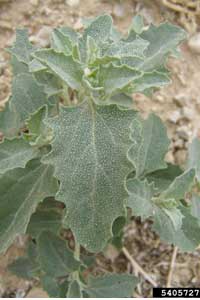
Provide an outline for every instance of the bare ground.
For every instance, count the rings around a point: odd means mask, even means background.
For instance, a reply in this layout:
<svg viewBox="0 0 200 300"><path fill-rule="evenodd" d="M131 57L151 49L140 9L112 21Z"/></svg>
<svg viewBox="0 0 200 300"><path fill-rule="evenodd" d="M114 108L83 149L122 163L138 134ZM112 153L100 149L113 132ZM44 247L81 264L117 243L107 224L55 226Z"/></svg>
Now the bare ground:
<svg viewBox="0 0 200 300"><path fill-rule="evenodd" d="M62 25L69 25L81 30L81 18L94 16L105 12L113 15L115 23L122 32L128 27L133 15L139 13L144 16L146 23L152 22L157 23L166 20L180 24L188 31L189 37L197 34L200 29L199 14L200 1L178 0L124 0L120 1L114 0L79 0L78 6L71 6L73 1L55 0L0 0L0 99L2 106L10 92L11 71L9 65L9 56L3 49L11 45L15 37L15 28L20 27L28 27L32 41L42 46L48 45L48 37L51 28ZM167 158L169 161L184 164L188 144L195 135L200 135L200 97L199 93L200 87L200 46L197 39L196 47L190 47L187 42L182 46L182 60L170 59L169 66L172 73L172 84L156 93L152 99L139 95L135 95L135 103L144 115L152 111L157 113L165 122L172 142ZM125 230L124 243L131 255L156 283L161 286L166 286L173 251L173 247L162 243L150 229L149 222L141 223L138 219L133 221ZM41 297L45 295L35 282L30 282L18 279L6 270L8 263L23 253L24 246L23 239L19 238L6 254L0 257L0 296L20 297ZM200 287L200 251L198 250L192 254L182 254L178 252L171 281L171 285L175 287ZM97 271L101 272L112 271L125 271L132 272L137 275L138 269L132 267L130 260L125 257L123 253L119 253L112 249L108 249L106 256L97 256ZM151 286L142 275L143 281L138 287L134 296L151 296Z"/></svg>

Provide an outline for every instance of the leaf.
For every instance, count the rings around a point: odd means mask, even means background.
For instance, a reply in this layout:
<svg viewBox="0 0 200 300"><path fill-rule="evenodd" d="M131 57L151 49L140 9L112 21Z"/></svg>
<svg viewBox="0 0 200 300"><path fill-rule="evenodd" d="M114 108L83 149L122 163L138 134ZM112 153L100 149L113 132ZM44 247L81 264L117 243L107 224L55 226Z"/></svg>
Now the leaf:
<svg viewBox="0 0 200 300"><path fill-rule="evenodd" d="M200 182L200 139L196 138L195 138L189 146L189 150L187 166L188 169L194 168L196 172L196 177L199 182Z"/></svg>
<svg viewBox="0 0 200 300"><path fill-rule="evenodd" d="M127 200L127 206L131 208L134 215L137 216L141 216L142 220L146 219L154 214L154 211L152 199L154 195L155 191L153 184L148 184L148 182L146 181L141 181L136 178L132 178L134 179L129 179L127 182L127 187L129 194L129 196Z"/></svg>
<svg viewBox="0 0 200 300"><path fill-rule="evenodd" d="M137 34L141 34L143 30L144 26L143 20L142 16L138 15L137 15L133 17L132 23L130 29L131 32L132 30Z"/></svg>
<svg viewBox="0 0 200 300"><path fill-rule="evenodd" d="M27 142L22 138L15 138L11 140L7 139L0 143L0 174L3 174L9 170L11 170L15 168L25 168L26 165L28 161L36 157L38 153L38 150L31 147L28 142Z"/></svg>
<svg viewBox="0 0 200 300"><path fill-rule="evenodd" d="M184 197L186 192L187 192L191 189L192 185L194 182L195 173L194 169L193 169L186 171L182 174L174 179L174 180L167 189L167 190L162 193L160 197L160 199L170 199L172 198L177 201L183 199Z"/></svg>
<svg viewBox="0 0 200 300"><path fill-rule="evenodd" d="M149 42L140 38L136 38L134 41L130 42L119 41L110 45L110 46L106 52L105 55L112 57L117 57L121 58L126 57L134 57L134 56L143 58L145 49L147 49Z"/></svg>
<svg viewBox="0 0 200 300"><path fill-rule="evenodd" d="M165 64L166 59L168 55L174 52L176 48L180 43L182 41L186 38L186 34L184 30L176 26L169 23L163 23L157 27L151 24L148 29L143 31L140 35L141 38L149 42L149 46L145 53L146 58L142 64L141 62L140 69L146 71L152 71L161 67L161 65Z"/></svg>
<svg viewBox="0 0 200 300"><path fill-rule="evenodd" d="M44 275L41 279L41 283L43 288L48 294L51 298L66 298L66 294L68 289L68 283L66 279L64 282L60 283L58 279L51 277L53 276Z"/></svg>
<svg viewBox="0 0 200 300"><path fill-rule="evenodd" d="M167 189L172 182L173 182L176 177L180 176L183 172L178 165L173 165L169 163L168 163L166 169L158 170L147 175L146 177L149 183L151 183L153 182L157 191L157 193L159 193Z"/></svg>
<svg viewBox="0 0 200 300"><path fill-rule="evenodd" d="M126 192L124 186L124 181L127 174L131 171L132 167L127 158L126 153L130 146L129 133L127 129L136 116L135 112L127 110L120 110L115 106L96 106L92 103L85 102L76 107L61 108L59 117L49 120L49 126L53 129L55 138L52 143L52 152L48 155L44 161L55 165L55 175L61 183L56 199L65 203L66 209L65 226L70 227L75 235L78 242L91 252L96 252L101 250L111 236L111 229L113 221L119 216L124 215L124 205L123 201L126 197Z"/></svg>
<svg viewBox="0 0 200 300"><path fill-rule="evenodd" d="M144 73L143 76L142 76L134 81L132 85L131 90L133 92L144 92L146 89L155 88L161 87L166 85L170 83L170 80L168 76L167 75L157 71L153 71L150 73Z"/></svg>
<svg viewBox="0 0 200 300"><path fill-rule="evenodd" d="M45 145L48 145L52 139L52 133L50 129L45 125L44 120L47 118L48 112L47 106L44 106L30 116L26 123L27 128L29 131L26 135L26 137L31 145L34 146L41 147Z"/></svg>
<svg viewBox="0 0 200 300"><path fill-rule="evenodd" d="M47 103L45 94L42 86L37 83L37 82L31 74L19 74L13 79L12 90L11 107L11 111L15 112L17 115L21 123L23 123L28 119L30 114L33 113L43 106Z"/></svg>
<svg viewBox="0 0 200 300"><path fill-rule="evenodd" d="M39 274L40 269L39 265L37 261L36 245L31 242L29 242L28 247L24 256L18 258L8 266L9 271L22 278L27 279L32 279L38 277L38 272Z"/></svg>
<svg viewBox="0 0 200 300"><path fill-rule="evenodd" d="M83 71L81 67L81 64L74 60L72 56L68 54L68 56L63 53L58 53L51 49L46 49L42 50L39 50L34 53L34 57L38 59L39 61L43 63L56 75L62 80L69 86L74 89L78 89L81 88L82 82Z"/></svg>
<svg viewBox="0 0 200 300"><path fill-rule="evenodd" d="M121 90L136 79L137 78L141 76L141 73L138 71L130 68L126 66L116 66L112 64L107 65L109 66L100 66L99 75L99 86L103 87L105 94L111 95L112 94L117 91Z"/></svg>
<svg viewBox="0 0 200 300"><path fill-rule="evenodd" d="M6 102L6 104L4 110L0 112L0 130L4 135L6 137L11 138L17 136L20 130L21 124L20 125L19 115L13 111L11 110L10 103L13 100L10 100Z"/></svg>
<svg viewBox="0 0 200 300"><path fill-rule="evenodd" d="M49 231L43 231L39 237L38 241L38 245L39 261L42 269L46 274L55 278L65 276L74 271L78 270L80 264L74 257L72 251L68 249L65 241L53 233Z"/></svg>
<svg viewBox="0 0 200 300"><path fill-rule="evenodd" d="M15 76L22 73L28 73L29 70L27 64L25 64L25 63L18 60L16 56L12 55L11 58L11 63L13 75Z"/></svg>
<svg viewBox="0 0 200 300"><path fill-rule="evenodd" d="M28 64L31 59L31 56L35 49L31 43L29 42L28 35L28 30L26 29L17 29L16 32L16 41L12 47L8 49L9 52L16 57L19 62L24 62L22 63Z"/></svg>
<svg viewBox="0 0 200 300"><path fill-rule="evenodd" d="M79 283L75 280L73 281L69 284L69 288L67 294L67 298L82 298L82 294L81 289Z"/></svg>
<svg viewBox="0 0 200 300"><path fill-rule="evenodd" d="M50 231L56 234L58 233L61 228L61 219L62 215L59 213L51 209L47 210L42 210L38 209L31 217L29 224L28 223L27 233L31 235L31 237L36 238L38 238L41 232L44 231Z"/></svg>
<svg viewBox="0 0 200 300"><path fill-rule="evenodd" d="M88 35L89 36L93 38L97 44L100 44L105 41L110 37L112 26L112 18L108 15L101 15L93 20L85 30L83 36L83 40L86 40Z"/></svg>
<svg viewBox="0 0 200 300"><path fill-rule="evenodd" d="M131 160L135 168L137 177L144 176L157 170L164 169L168 165L164 162L164 158L168 150L169 144L169 138L168 140L166 129L163 124L159 117L151 113L148 119L142 121L142 127L137 127L134 123L132 127L133 136L137 135L135 132L137 129L138 143L136 146L135 143L135 139L132 148L129 149L128 156L130 160ZM137 153L135 148L137 148Z"/></svg>
<svg viewBox="0 0 200 300"><path fill-rule="evenodd" d="M115 104L119 106L119 107L126 108L132 108L133 106L133 101L132 97L129 96L125 94L119 93L121 94L117 94L112 97L108 100L108 104Z"/></svg>
<svg viewBox="0 0 200 300"><path fill-rule="evenodd" d="M53 196L57 189L57 181L53 177L53 169L49 166L43 165L37 160L31 160L24 169L18 168L7 172L0 177L0 193L1 197L0 208L0 252L4 252L12 243L17 235L26 233L25 232L31 216L40 201L49 196Z"/></svg>
<svg viewBox="0 0 200 300"><path fill-rule="evenodd" d="M135 276L127 274L110 274L100 277L96 277L90 276L88 282L87 289L86 287L85 291L91 298L126 298L132 297L133 290L134 290L139 281L138 280Z"/></svg>
<svg viewBox="0 0 200 300"><path fill-rule="evenodd" d="M163 240L169 242L167 243L172 243L177 246L183 251L188 251L186 252L194 251L197 246L199 245L200 241L200 228L199 224L198 219L195 218L190 214L189 209L182 207L181 212L183 216L182 223L182 228L177 230L176 231L169 217L161 210L155 214L155 222L153 226L153 228L159 235L162 241Z"/></svg>
<svg viewBox="0 0 200 300"><path fill-rule="evenodd" d="M60 30L61 29L54 29L51 38L52 48L60 52L62 52L66 54L66 55L70 55L72 52L72 43L69 37L68 36L63 34Z"/></svg>

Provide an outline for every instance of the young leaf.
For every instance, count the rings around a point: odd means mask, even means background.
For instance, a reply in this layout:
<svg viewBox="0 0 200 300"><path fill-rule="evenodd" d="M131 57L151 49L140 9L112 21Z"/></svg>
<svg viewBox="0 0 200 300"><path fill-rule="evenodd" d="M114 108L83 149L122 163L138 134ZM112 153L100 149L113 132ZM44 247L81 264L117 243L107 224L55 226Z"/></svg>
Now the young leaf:
<svg viewBox="0 0 200 300"><path fill-rule="evenodd" d="M68 56L63 53L58 53L51 49L45 49L43 50L39 50L34 53L34 57L36 58L43 63L55 74L62 80L70 87L74 89L78 89L81 88L82 82L83 71L80 64L76 61L75 61L71 55L68 55Z"/></svg>
<svg viewBox="0 0 200 300"><path fill-rule="evenodd" d="M4 174L7 171L16 168L25 168L26 165L28 161L36 157L38 153L38 150L31 147L27 141L26 141L22 138L15 138L11 140L6 139L2 142L0 144L0 174Z"/></svg>
<svg viewBox="0 0 200 300"><path fill-rule="evenodd" d="M142 220L143 220L153 215L153 211L154 211L152 199L154 195L155 191L154 185L152 184L148 184L148 182L146 181L141 181L136 178L132 178L134 179L129 179L127 182L127 187L129 194L129 196L127 200L127 206L131 208L134 216L141 216Z"/></svg>
<svg viewBox="0 0 200 300"><path fill-rule="evenodd" d="M136 116L135 112L128 110L120 110L115 106L96 106L92 103L85 102L76 107L61 108L59 117L49 120L49 126L53 129L55 138L52 143L52 152L46 157L45 162L55 165L55 176L60 180L61 184L56 199L65 203L66 207L66 226L70 227L74 233L78 242L87 249L93 252L100 251L111 236L111 229L113 221L119 216L124 214L123 201L127 195L124 186L125 177L132 169L131 163L128 160L126 154L131 144L128 128Z"/></svg>
<svg viewBox="0 0 200 300"><path fill-rule="evenodd" d="M4 252L12 243L17 235L25 233L31 216L40 201L41 202L46 197L54 195L57 189L57 181L53 177L53 169L49 166L43 165L37 160L31 160L24 169L19 168L6 172L4 175L0 176L0 193L1 197L0 208L0 252Z"/></svg>
<svg viewBox="0 0 200 300"><path fill-rule="evenodd" d="M73 252L67 248L66 241L60 238L56 235L49 231L43 231L39 237L38 242L38 247L39 261L42 269L46 274L55 278L65 276L74 271L78 270L80 263L74 259Z"/></svg>
<svg viewBox="0 0 200 300"><path fill-rule="evenodd" d="M132 297L133 292L135 288L139 281L138 280L135 276L127 274L109 274L102 277L94 277L90 276L88 282L87 288L85 288L85 292L92 298L127 298Z"/></svg>
<svg viewBox="0 0 200 300"><path fill-rule="evenodd" d="M143 31L140 35L141 38L149 42L149 46L145 53L146 58L142 64L141 62L140 69L146 71L152 71L159 68L165 64L167 56L175 51L176 47L186 38L186 34L184 30L174 25L167 23L163 23L157 27L152 24L148 29Z"/></svg>
<svg viewBox="0 0 200 300"><path fill-rule="evenodd" d="M137 78L141 76L141 72L138 71L130 68L126 66L116 66L112 64L110 64L106 66L100 66L99 75L99 86L104 88L105 94L107 95L111 95L117 91L119 91L126 87L126 86L132 82Z"/></svg>
<svg viewBox="0 0 200 300"><path fill-rule="evenodd" d="M139 131L137 133L141 138L137 140L140 145L136 145L138 152L136 152L135 145L130 149L128 154L129 158L132 162L135 168L137 177L144 176L157 170L166 168L166 163L164 162L164 158L168 150L169 144L169 138L168 140L166 129L163 124L159 117L153 114L152 113L147 119L142 121L142 128L136 127L135 124L132 128L133 136L135 136L135 130Z"/></svg>
<svg viewBox="0 0 200 300"><path fill-rule="evenodd" d="M36 50L35 49L31 43L29 42L28 35L28 30L26 29L17 29L16 34L16 41L12 47L8 49L9 52L17 58L17 60L26 64L27 64L30 62L32 53Z"/></svg>
<svg viewBox="0 0 200 300"><path fill-rule="evenodd" d="M199 182L200 182L200 139L196 138L192 141L192 142L189 147L189 152L187 165L188 169L194 168L196 172L196 177Z"/></svg>

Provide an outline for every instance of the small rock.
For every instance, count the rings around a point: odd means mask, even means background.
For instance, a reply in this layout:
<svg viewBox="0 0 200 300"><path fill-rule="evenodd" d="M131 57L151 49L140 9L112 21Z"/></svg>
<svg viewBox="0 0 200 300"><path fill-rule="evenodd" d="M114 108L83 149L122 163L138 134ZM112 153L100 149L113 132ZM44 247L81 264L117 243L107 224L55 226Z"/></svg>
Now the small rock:
<svg viewBox="0 0 200 300"><path fill-rule="evenodd" d="M30 290L30 291L26 296L26 298L49 298L48 294L42 289L37 287L34 288Z"/></svg>
<svg viewBox="0 0 200 300"><path fill-rule="evenodd" d="M30 37L30 41L37 44L41 47L45 47L49 46L49 38L52 31L51 27L49 26L44 26L44 27L40 29L36 36L32 36Z"/></svg>
<svg viewBox="0 0 200 300"><path fill-rule="evenodd" d="M183 107L182 112L183 116L190 121L193 120L194 116L194 113L192 109L188 107Z"/></svg>
<svg viewBox="0 0 200 300"><path fill-rule="evenodd" d="M177 139L174 143L174 147L177 148L181 149L184 148L184 143L183 139Z"/></svg>
<svg viewBox="0 0 200 300"><path fill-rule="evenodd" d="M119 252L116 247L112 246L114 245L109 244L106 249L104 253L105 257L111 260L111 262L114 262L117 257L119 256Z"/></svg>
<svg viewBox="0 0 200 300"><path fill-rule="evenodd" d="M184 93L179 93L178 95L174 96L173 101L174 99L175 104L180 107L183 107L185 105L186 101L186 97Z"/></svg>
<svg viewBox="0 0 200 300"><path fill-rule="evenodd" d="M66 4L71 7L75 7L79 5L80 1L81 0L66 0Z"/></svg>
<svg viewBox="0 0 200 300"><path fill-rule="evenodd" d="M168 121L172 121L171 122L176 124L181 118L181 114L179 110L174 110L176 111L173 111L170 115L168 119L170 120Z"/></svg>
<svg viewBox="0 0 200 300"><path fill-rule="evenodd" d="M125 15L125 10L123 5L118 3L114 5L113 12L114 16L121 18L123 18Z"/></svg>
<svg viewBox="0 0 200 300"><path fill-rule="evenodd" d="M188 45L192 52L193 51L195 53L200 54L200 32L198 32L190 38L188 42Z"/></svg>
<svg viewBox="0 0 200 300"><path fill-rule="evenodd" d="M177 133L178 137L186 141L188 140L190 135L191 135L191 132L187 126L183 125L184 126L180 126L177 130Z"/></svg>
<svg viewBox="0 0 200 300"><path fill-rule="evenodd" d="M30 0L30 4L36 7L39 5L39 0Z"/></svg>

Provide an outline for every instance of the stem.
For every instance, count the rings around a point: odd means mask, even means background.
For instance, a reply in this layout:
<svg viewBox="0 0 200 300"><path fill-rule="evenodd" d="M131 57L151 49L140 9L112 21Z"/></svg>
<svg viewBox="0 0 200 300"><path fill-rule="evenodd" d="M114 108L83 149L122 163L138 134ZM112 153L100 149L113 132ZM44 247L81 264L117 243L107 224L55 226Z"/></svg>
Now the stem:
<svg viewBox="0 0 200 300"><path fill-rule="evenodd" d="M80 259L80 245L78 242L77 243L75 239L75 245L74 254L74 258L79 261Z"/></svg>
<svg viewBox="0 0 200 300"><path fill-rule="evenodd" d="M124 246L122 249L122 251L126 257L130 262L134 269L144 277L148 282L152 284L153 287L157 287L158 286L157 284L146 272L135 260Z"/></svg>
<svg viewBox="0 0 200 300"><path fill-rule="evenodd" d="M174 270L176 258L177 257L178 247L174 247L173 251L170 265L169 270L169 272L167 278L167 283L166 285L169 289L171 286L172 278Z"/></svg>

